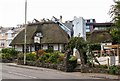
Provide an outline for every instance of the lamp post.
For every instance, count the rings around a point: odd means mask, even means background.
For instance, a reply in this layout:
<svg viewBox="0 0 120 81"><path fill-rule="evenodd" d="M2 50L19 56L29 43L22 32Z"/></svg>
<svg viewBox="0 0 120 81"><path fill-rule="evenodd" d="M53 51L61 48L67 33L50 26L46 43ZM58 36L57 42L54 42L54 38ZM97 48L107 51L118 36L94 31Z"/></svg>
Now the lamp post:
<svg viewBox="0 0 120 81"><path fill-rule="evenodd" d="M24 64L26 64L26 31L27 23L26 25L27 17L27 0L25 0L25 29L24 42Z"/></svg>

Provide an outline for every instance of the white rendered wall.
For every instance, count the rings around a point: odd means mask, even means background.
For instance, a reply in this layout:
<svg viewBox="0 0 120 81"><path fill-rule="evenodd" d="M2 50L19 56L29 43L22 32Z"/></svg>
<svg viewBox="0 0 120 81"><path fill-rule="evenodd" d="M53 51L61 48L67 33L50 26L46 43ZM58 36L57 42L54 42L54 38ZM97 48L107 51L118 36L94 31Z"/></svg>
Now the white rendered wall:
<svg viewBox="0 0 120 81"><path fill-rule="evenodd" d="M20 46L15 46L15 49L19 51L22 51L22 46L18 45Z"/></svg>
<svg viewBox="0 0 120 81"><path fill-rule="evenodd" d="M33 45L31 48L31 51L35 51L35 47Z"/></svg>
<svg viewBox="0 0 120 81"><path fill-rule="evenodd" d="M63 44L60 44L59 47L60 52L62 52L63 48Z"/></svg>
<svg viewBox="0 0 120 81"><path fill-rule="evenodd" d="M74 33L73 36L75 37L79 37L77 36L83 37L86 41L86 26L85 21L82 17L76 18L78 17L74 17L73 24L74 25L73 28Z"/></svg>
<svg viewBox="0 0 120 81"><path fill-rule="evenodd" d="M43 49L48 49L48 45L46 44L44 44L43 47Z"/></svg>
<svg viewBox="0 0 120 81"><path fill-rule="evenodd" d="M58 50L58 44L54 44L53 47L54 45L54 50Z"/></svg>

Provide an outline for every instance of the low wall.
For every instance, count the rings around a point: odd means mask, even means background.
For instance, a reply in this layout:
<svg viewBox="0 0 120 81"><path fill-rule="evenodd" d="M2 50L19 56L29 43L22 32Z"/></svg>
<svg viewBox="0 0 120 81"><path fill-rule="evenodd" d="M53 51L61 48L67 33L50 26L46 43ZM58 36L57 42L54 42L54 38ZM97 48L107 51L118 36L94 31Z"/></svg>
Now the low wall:
<svg viewBox="0 0 120 81"><path fill-rule="evenodd" d="M41 67L45 68L56 69L62 71L69 72L73 72L75 67L74 63L69 64L67 67L63 64L55 64L45 63L41 63L38 61L39 62L28 61L27 60L26 65L33 66ZM17 61L17 64L22 65L23 65L24 62L22 61ZM76 63L77 63L77 62L76 61Z"/></svg>
<svg viewBox="0 0 120 81"><path fill-rule="evenodd" d="M100 73L111 74L120 75L120 70L117 70L117 71L103 68L100 68L90 67L86 65L82 66L81 67L81 72L84 73Z"/></svg>

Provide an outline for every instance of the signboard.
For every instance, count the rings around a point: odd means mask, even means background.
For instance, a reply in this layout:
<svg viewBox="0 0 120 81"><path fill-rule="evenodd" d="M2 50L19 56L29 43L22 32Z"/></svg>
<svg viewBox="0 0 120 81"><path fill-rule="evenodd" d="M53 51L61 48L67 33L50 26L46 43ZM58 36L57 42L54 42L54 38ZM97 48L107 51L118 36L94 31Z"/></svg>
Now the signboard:
<svg viewBox="0 0 120 81"><path fill-rule="evenodd" d="M34 43L40 43L40 37L35 36L34 39Z"/></svg>

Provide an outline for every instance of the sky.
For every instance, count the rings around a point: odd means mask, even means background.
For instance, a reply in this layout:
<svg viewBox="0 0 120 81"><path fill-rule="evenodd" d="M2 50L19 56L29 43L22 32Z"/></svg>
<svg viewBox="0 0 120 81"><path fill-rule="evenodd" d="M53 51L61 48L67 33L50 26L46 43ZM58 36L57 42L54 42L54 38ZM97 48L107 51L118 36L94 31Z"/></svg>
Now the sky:
<svg viewBox="0 0 120 81"><path fill-rule="evenodd" d="M85 19L96 19L96 22L107 22L111 21L110 15L108 14L110 7L110 6L114 4L113 0L27 0L27 22L32 22L34 18L38 20L40 20L44 18L46 18L51 19L53 15L54 16L58 18L60 18L60 16L62 16L63 22L69 20L73 20L74 16L79 17L83 17ZM20 24L24 24L25 20L25 14L24 16L25 10L25 0L0 0L0 26L5 27L15 27Z"/></svg>

